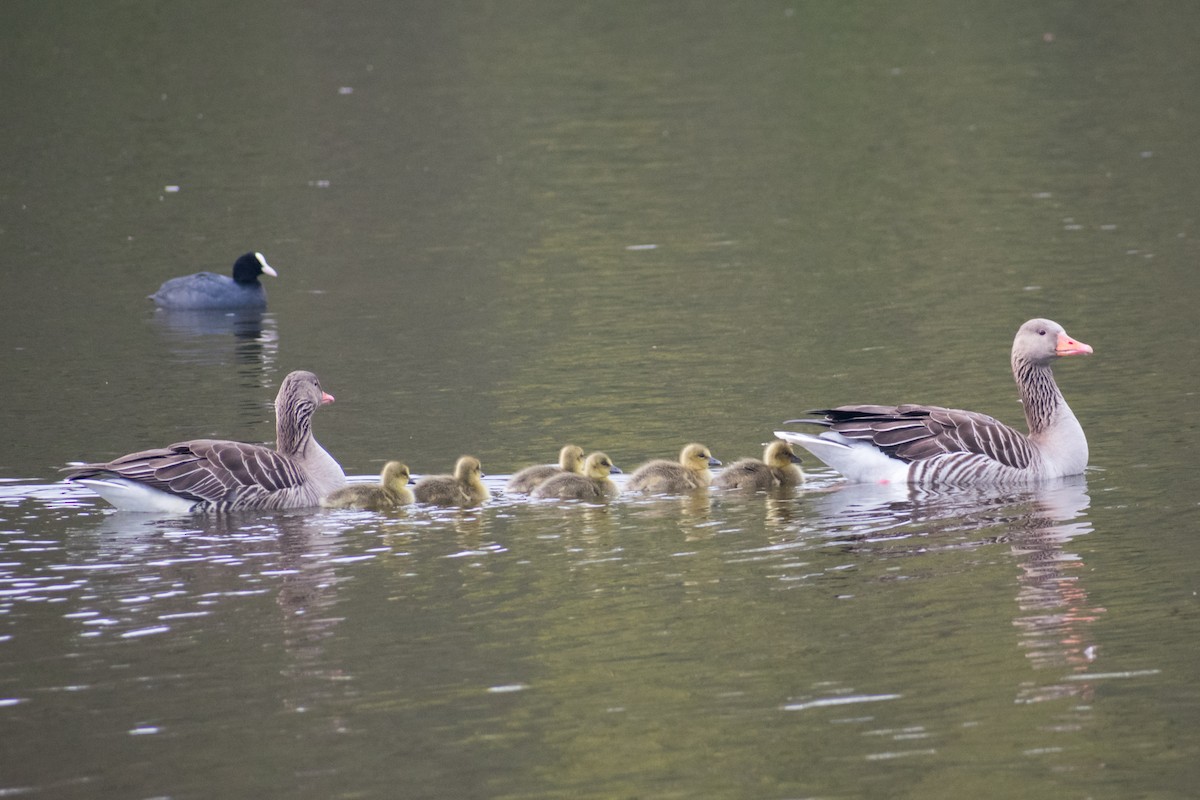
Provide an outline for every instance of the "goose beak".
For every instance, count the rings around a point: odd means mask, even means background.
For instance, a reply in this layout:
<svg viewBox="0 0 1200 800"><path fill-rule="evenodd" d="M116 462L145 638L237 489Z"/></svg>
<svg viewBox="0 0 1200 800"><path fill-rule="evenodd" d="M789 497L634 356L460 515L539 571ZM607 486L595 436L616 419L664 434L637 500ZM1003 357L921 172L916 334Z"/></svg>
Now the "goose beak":
<svg viewBox="0 0 1200 800"><path fill-rule="evenodd" d="M326 392L322 391L321 404L323 405L333 403L335 399L334 396Z"/></svg>
<svg viewBox="0 0 1200 800"><path fill-rule="evenodd" d="M1060 356L1080 355L1093 353L1093 348L1089 345L1075 340L1071 338L1064 332L1059 332L1057 340L1055 355Z"/></svg>

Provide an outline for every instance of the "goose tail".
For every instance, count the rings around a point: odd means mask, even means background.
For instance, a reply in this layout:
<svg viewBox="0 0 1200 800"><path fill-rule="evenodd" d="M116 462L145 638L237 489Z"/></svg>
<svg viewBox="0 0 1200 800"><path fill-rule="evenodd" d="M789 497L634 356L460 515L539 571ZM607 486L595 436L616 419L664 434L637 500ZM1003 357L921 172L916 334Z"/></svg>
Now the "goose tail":
<svg viewBox="0 0 1200 800"><path fill-rule="evenodd" d="M907 482L910 464L889 456L869 442L853 440L831 431L816 435L787 431L775 431L775 436L792 444L801 446L822 462L837 471L848 481L855 483L873 483L886 484Z"/></svg>

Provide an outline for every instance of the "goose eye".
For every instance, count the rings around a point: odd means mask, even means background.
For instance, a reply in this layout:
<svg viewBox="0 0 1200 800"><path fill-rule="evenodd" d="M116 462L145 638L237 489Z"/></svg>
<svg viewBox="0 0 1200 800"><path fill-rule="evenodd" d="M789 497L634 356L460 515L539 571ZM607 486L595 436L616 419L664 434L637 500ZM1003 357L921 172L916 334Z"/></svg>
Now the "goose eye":
<svg viewBox="0 0 1200 800"><path fill-rule="evenodd" d="M1046 335L1046 330L1044 329L1039 329L1038 333L1041 337L1042 336Z"/></svg>

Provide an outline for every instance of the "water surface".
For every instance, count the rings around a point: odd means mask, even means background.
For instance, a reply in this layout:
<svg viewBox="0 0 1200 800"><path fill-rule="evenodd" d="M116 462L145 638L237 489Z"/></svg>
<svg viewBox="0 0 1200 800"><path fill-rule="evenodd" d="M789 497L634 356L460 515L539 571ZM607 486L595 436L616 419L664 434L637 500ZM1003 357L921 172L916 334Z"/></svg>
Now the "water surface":
<svg viewBox="0 0 1200 800"><path fill-rule="evenodd" d="M0 38L6 102L0 205L4 401L0 417L0 790L17 796L808 797L1191 797L1200 778L1197 588L1194 321L1198 292L1195 11L1172 4L856 4L384 4L368 1L332 9L267 3L251 9L21 3L6 7ZM288 370L312 369L338 401L315 417L318 439L358 477L400 457L418 473L447 471L461 452L479 455L493 482L573 441L630 468L700 439L725 461L757 453L780 421L832 403L918 401L972 408L1020 423L1006 357L1015 328L1033 315L1054 318L1097 353L1059 366L1059 382L1090 437L1093 468L1072 482L1003 493L909 493L845 488L813 463L808 487L775 495L620 500L600 507L501 498L483 509L397 513L307 512L159 519L118 513L58 482L58 467L197 436L271 441L273 393ZM260 249L278 270L263 314L164 314L144 299L165 279L201 269L224 271L245 250Z"/></svg>

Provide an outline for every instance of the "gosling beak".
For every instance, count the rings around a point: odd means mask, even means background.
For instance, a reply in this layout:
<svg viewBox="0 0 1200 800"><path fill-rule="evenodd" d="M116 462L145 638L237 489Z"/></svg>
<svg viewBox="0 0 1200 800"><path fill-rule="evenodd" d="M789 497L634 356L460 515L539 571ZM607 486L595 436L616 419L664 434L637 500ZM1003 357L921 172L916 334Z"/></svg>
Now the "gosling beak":
<svg viewBox="0 0 1200 800"><path fill-rule="evenodd" d="M610 468L610 474L623 474L622 470L614 464Z"/></svg>
<svg viewBox="0 0 1200 800"><path fill-rule="evenodd" d="M795 453L791 453L788 460L795 464L802 464L803 462L801 458L797 455Z"/></svg>
<svg viewBox="0 0 1200 800"><path fill-rule="evenodd" d="M722 462L713 457L710 456L708 460L708 464L710 467L721 466Z"/></svg>
<svg viewBox="0 0 1200 800"><path fill-rule="evenodd" d="M1071 338L1064 332L1059 332L1054 355L1063 356L1089 354L1093 354L1093 348L1089 345L1075 340Z"/></svg>

